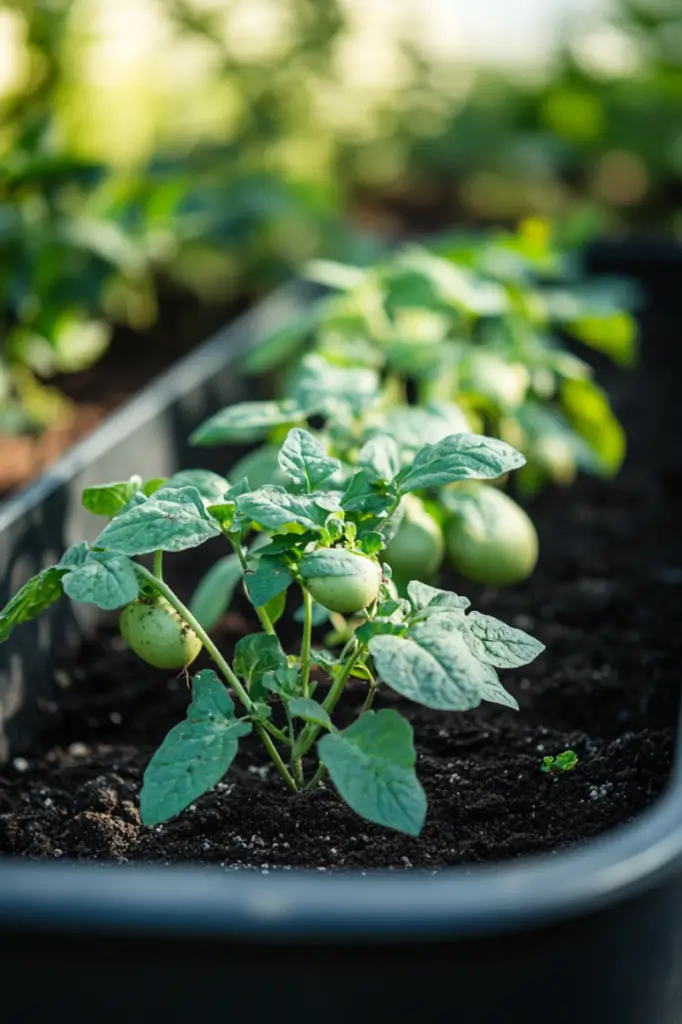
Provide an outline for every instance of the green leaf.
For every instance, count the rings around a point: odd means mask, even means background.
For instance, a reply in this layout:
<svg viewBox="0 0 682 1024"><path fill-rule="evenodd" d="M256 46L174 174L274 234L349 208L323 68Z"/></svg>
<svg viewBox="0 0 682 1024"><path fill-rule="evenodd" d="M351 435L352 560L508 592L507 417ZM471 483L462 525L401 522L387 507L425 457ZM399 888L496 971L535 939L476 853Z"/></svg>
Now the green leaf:
<svg viewBox="0 0 682 1024"><path fill-rule="evenodd" d="M286 606L286 591L282 591L272 598L262 606L265 612L274 626L281 618Z"/></svg>
<svg viewBox="0 0 682 1024"><path fill-rule="evenodd" d="M255 700L262 696L259 685L265 672L274 672L287 669L287 663L276 636L262 633L248 635L240 639L235 648L234 667L235 672L244 680L251 695Z"/></svg>
<svg viewBox="0 0 682 1024"><path fill-rule="evenodd" d="M391 481L398 473L400 469L400 455L397 444L392 437L379 435L366 442L361 449L358 458L358 466L365 470L366 474L373 480Z"/></svg>
<svg viewBox="0 0 682 1024"><path fill-rule="evenodd" d="M255 564L255 569L248 572L245 577L245 583L249 597L255 607L261 607L266 605L276 597L285 591L293 581L293 577L285 560L278 557L259 557Z"/></svg>
<svg viewBox="0 0 682 1024"><path fill-rule="evenodd" d="M279 453L279 466L293 481L298 486L303 488L308 492L314 491L320 483L338 471L341 467L339 460L328 456L320 442L307 431L299 428L293 428L289 432Z"/></svg>
<svg viewBox="0 0 682 1024"><path fill-rule="evenodd" d="M89 552L89 545L85 542L78 542L67 549L58 564L58 568L75 568L83 565Z"/></svg>
<svg viewBox="0 0 682 1024"><path fill-rule="evenodd" d="M452 403L431 403L425 407L417 406L397 406L389 410L376 425L371 426L367 432L368 436L389 436L394 439L405 464L409 464L416 453L427 444L434 444L453 434L470 432L470 424L461 409Z"/></svg>
<svg viewBox="0 0 682 1024"><path fill-rule="evenodd" d="M288 702L288 710L292 717L296 717L313 724L319 725L330 730L334 729L333 724L327 712L319 703L312 699L308 698L296 698Z"/></svg>
<svg viewBox="0 0 682 1024"><path fill-rule="evenodd" d="M318 409L312 402L306 405L294 399L289 398L278 401L252 402L239 403L225 408L197 428L190 437L190 443L194 445L208 447L232 443L250 443L260 440L274 427L304 421Z"/></svg>
<svg viewBox="0 0 682 1024"><path fill-rule="evenodd" d="M573 770L577 764L579 759L573 750L567 750L556 756L545 756L542 760L541 771L547 773L560 773Z"/></svg>
<svg viewBox="0 0 682 1024"><path fill-rule="evenodd" d="M35 618L61 597L63 592L62 579L68 570L61 567L49 567L28 580L0 612L0 642L6 641L17 625Z"/></svg>
<svg viewBox="0 0 682 1024"><path fill-rule="evenodd" d="M95 486L84 489L82 496L82 505L93 514L111 517L117 515L136 493L142 489L142 478L135 476L129 480L114 482Z"/></svg>
<svg viewBox="0 0 682 1024"><path fill-rule="evenodd" d="M360 469L351 477L341 498L341 505L346 512L359 512L367 516L375 517L387 511L395 501L396 495L396 489L392 482L387 487L366 469Z"/></svg>
<svg viewBox="0 0 682 1024"><path fill-rule="evenodd" d="M229 486L227 479L212 471L201 469L190 469L174 473L164 484L164 488L177 488L189 486L195 487L203 498L213 499L223 497Z"/></svg>
<svg viewBox="0 0 682 1024"><path fill-rule="evenodd" d="M460 612L463 616L465 610L470 606L470 602L466 597L433 587L420 581L411 581L407 587L408 596L415 611L419 611L431 606L446 611Z"/></svg>
<svg viewBox="0 0 682 1024"><path fill-rule="evenodd" d="M190 609L203 627L209 631L215 626L230 606L236 588L242 576L242 568L238 555L234 554L219 559L204 576L194 592L190 602Z"/></svg>
<svg viewBox="0 0 682 1024"><path fill-rule="evenodd" d="M463 711L478 706L482 698L482 687L498 678L493 668L479 661L472 653L459 630L452 627L451 618L442 616L430 618L411 627L406 636L382 635L369 640L369 648L377 671L388 686L409 699L434 709Z"/></svg>
<svg viewBox="0 0 682 1024"><path fill-rule="evenodd" d="M630 313L623 311L613 311L605 315L585 316L571 323L570 330L576 337L594 350L604 353L619 365L628 368L633 366L637 353L637 322Z"/></svg>
<svg viewBox="0 0 682 1024"><path fill-rule="evenodd" d="M286 486L288 479L279 467L279 446L274 444L267 444L259 447L249 452L241 459L237 461L230 471L230 478L236 481L249 480L247 490L254 490L269 484Z"/></svg>
<svg viewBox="0 0 682 1024"><path fill-rule="evenodd" d="M588 443L595 456L595 464L592 470L612 477L620 469L625 455L626 443L624 431L612 411L607 396L591 379L568 379L563 382L561 390L562 408L568 420L577 433Z"/></svg>
<svg viewBox="0 0 682 1024"><path fill-rule="evenodd" d="M324 415L332 416L341 410L348 409L355 413L361 412L374 402L378 394L379 386L379 377L375 371L369 368L336 366L314 353L304 357L297 369L290 387L290 395L303 408L314 408Z"/></svg>
<svg viewBox="0 0 682 1024"><path fill-rule="evenodd" d="M163 477L153 478L145 482L142 486L142 492L146 497L150 497L159 490L166 484L167 478Z"/></svg>
<svg viewBox="0 0 682 1024"><path fill-rule="evenodd" d="M104 610L113 610L124 606L135 600L139 593L139 586L133 563L126 555L109 551L91 551L82 565L68 572L62 583L64 591L75 602L93 604Z"/></svg>
<svg viewBox="0 0 682 1024"><path fill-rule="evenodd" d="M140 798L140 812L143 823L149 826L159 824L178 814L220 781L232 762L237 752L239 738L251 732L251 724L235 718L233 701L214 671L209 669L197 673L193 680L193 695L185 721L171 729L147 766Z"/></svg>
<svg viewBox="0 0 682 1024"><path fill-rule="evenodd" d="M117 551L131 556L159 550L175 552L198 546L210 538L220 534L220 527L205 510L201 497L196 488L191 486L176 489L162 488L152 498L120 514L107 525L92 546Z"/></svg>
<svg viewBox="0 0 682 1024"><path fill-rule="evenodd" d="M294 358L303 345L308 335L322 318L326 302L318 302L291 323L279 329L257 343L244 357L240 362L240 368L248 375L259 375L285 364Z"/></svg>
<svg viewBox="0 0 682 1024"><path fill-rule="evenodd" d="M415 836L421 831L427 810L426 796L416 776L415 767L416 758L411 725L394 710L386 709L376 712L367 712L347 729L323 737L318 744L319 756L341 796L356 813L370 821Z"/></svg>
<svg viewBox="0 0 682 1024"><path fill-rule="evenodd" d="M246 518L268 529L276 530L294 523L303 529L320 531L330 513L340 508L335 502L322 492L306 495L294 495L281 488L269 486L247 493L237 499L237 506Z"/></svg>
<svg viewBox="0 0 682 1024"><path fill-rule="evenodd" d="M523 465L526 461L523 455L503 441L477 434L458 433L447 437L435 444L424 447L417 455L411 467L403 471L398 479L399 487L402 493L433 488L457 481L494 478Z"/></svg>
<svg viewBox="0 0 682 1024"><path fill-rule="evenodd" d="M472 610L465 618L465 637L476 657L487 664L500 668L514 668L531 662L546 649L542 643L523 631L512 627L493 617Z"/></svg>

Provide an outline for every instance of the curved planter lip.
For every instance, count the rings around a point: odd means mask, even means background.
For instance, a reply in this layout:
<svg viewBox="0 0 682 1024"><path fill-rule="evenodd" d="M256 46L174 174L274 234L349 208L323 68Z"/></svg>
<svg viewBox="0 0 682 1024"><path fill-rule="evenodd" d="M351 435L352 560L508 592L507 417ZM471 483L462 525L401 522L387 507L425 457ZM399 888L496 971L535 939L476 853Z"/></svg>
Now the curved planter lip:
<svg viewBox="0 0 682 1024"><path fill-rule="evenodd" d="M209 866L99 865L6 860L0 864L0 929L145 935L173 938L286 942L320 938L337 943L357 938L397 941L493 935L536 928L589 914L638 894L662 882L682 867L682 766L679 759L665 794L633 822L567 850L488 865L458 866L433 873L411 869L390 872L377 870L336 873L296 870L232 870ZM235 361L276 320L307 301L308 290L292 287L280 291L163 374L72 450L32 486L0 506L0 541L4 530L10 532L64 488L81 483L81 475L111 449L112 438L129 445L175 403L189 401L220 372L231 371ZM682 727L677 748L682 748Z"/></svg>
<svg viewBox="0 0 682 1024"><path fill-rule="evenodd" d="M5 862L0 873L0 925L85 932L107 931L181 938L212 938L279 941L321 939L343 942L358 937L396 941L469 937L532 929L590 914L612 903L632 897L661 882L682 865L682 775L678 769L665 795L633 822L566 851L520 858L518 862L446 868L435 874L418 870L347 872L329 875L315 871L273 869L266 876L262 871L201 866L94 865Z"/></svg>

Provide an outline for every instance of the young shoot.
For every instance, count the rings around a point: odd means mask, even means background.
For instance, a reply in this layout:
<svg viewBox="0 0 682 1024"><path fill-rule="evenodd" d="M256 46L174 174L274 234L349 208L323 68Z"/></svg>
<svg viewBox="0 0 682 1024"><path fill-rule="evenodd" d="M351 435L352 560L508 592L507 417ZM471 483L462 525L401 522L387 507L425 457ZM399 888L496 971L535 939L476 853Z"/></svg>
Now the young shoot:
<svg viewBox="0 0 682 1024"><path fill-rule="evenodd" d="M169 670L188 668L203 648L214 664L195 673L186 719L171 729L146 769L140 801L142 821L151 826L176 816L221 779L236 756L240 739L252 731L260 738L282 782L294 793L315 787L327 774L340 795L358 815L384 826L417 836L426 816L426 798L415 771L416 757L411 724L392 708L371 709L381 683L408 700L442 711L466 711L486 700L518 708L496 671L530 663L544 648L536 639L489 616L469 610L468 599L415 580L407 581L404 598L398 595L383 555L414 492L497 478L523 465L523 456L503 441L469 433L455 433L423 447L406 460L392 437L377 436L360 450L357 467L347 473L308 430L290 428L278 454L278 472L288 479L288 487L268 482L254 488L243 477L232 484L212 472L195 470L145 484L138 478L87 489L83 496L85 507L109 520L92 544L81 542L68 549L60 561L29 580L0 614L0 642L22 622L36 617L62 595L109 610L121 609L120 630L135 653L153 666ZM164 579L163 558L222 536L229 548L187 607ZM206 630L221 614L214 595L241 584L262 628L240 639L231 660L224 655ZM334 713L350 678L366 688L358 719L340 729ZM298 594L300 639L293 649L283 645L276 630L289 592ZM340 618L345 630L342 650L313 646L313 627Z"/></svg>

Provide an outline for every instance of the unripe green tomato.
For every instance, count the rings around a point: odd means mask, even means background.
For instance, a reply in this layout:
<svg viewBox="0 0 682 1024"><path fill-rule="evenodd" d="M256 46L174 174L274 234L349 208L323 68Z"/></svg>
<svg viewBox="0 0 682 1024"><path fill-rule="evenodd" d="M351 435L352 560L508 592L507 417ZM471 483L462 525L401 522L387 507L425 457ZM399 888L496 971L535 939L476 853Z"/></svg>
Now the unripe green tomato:
<svg viewBox="0 0 682 1024"><path fill-rule="evenodd" d="M482 485L480 492L480 523L476 526L462 516L456 516L445 525L446 545L454 567L473 581L498 586L512 585L528 577L534 569L538 559L538 539L534 525L524 510L504 493L494 488Z"/></svg>
<svg viewBox="0 0 682 1024"><path fill-rule="evenodd" d="M395 535L388 544L384 552L385 559L398 575L407 579L428 580L437 572L441 565L445 549L443 534L441 528L434 518L426 511L423 504L416 496L409 494L403 499L405 512Z"/></svg>
<svg viewBox="0 0 682 1024"><path fill-rule="evenodd" d="M329 610L346 615L356 613L370 605L378 597L381 578L381 570L378 564L366 556L340 548L319 548L305 556L300 563L300 573L313 599Z"/></svg>
<svg viewBox="0 0 682 1024"><path fill-rule="evenodd" d="M567 486L573 483L576 477L577 469L574 453L570 443L563 438L558 436L547 435L534 442L529 453L529 461L536 464L540 468L556 483L563 486Z"/></svg>
<svg viewBox="0 0 682 1024"><path fill-rule="evenodd" d="M175 609L163 597L138 599L124 609L119 620L120 632L133 651L145 662L161 669L181 669L195 660L202 648L202 643L196 634L184 621Z"/></svg>

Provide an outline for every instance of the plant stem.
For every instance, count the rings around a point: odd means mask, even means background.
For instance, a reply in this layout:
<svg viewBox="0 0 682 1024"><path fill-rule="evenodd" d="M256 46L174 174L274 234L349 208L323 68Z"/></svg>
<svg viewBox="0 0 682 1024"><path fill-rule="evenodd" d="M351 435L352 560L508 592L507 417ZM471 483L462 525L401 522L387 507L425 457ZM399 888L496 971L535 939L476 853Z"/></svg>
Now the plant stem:
<svg viewBox="0 0 682 1024"><path fill-rule="evenodd" d="M322 705L330 716L340 698L351 671L364 649L364 645L360 645L336 677ZM321 726L309 723L302 732L294 750L294 757L302 757L311 747L321 730Z"/></svg>
<svg viewBox="0 0 682 1024"><path fill-rule="evenodd" d="M281 758L269 735L262 725L257 725L256 730L260 738L264 744L280 775L287 786L291 790L295 793L298 792L298 787Z"/></svg>
<svg viewBox="0 0 682 1024"><path fill-rule="evenodd" d="M251 712L255 706L248 693L240 681L209 636L189 609L181 602L167 585L139 564L135 562L135 570L140 575L158 591L175 609L184 620L195 632L211 657L218 666L226 679L233 688L239 699L247 711Z"/></svg>
<svg viewBox="0 0 682 1024"><path fill-rule="evenodd" d="M316 771L312 778L304 787L307 790L313 789L322 779L326 771L326 766L320 762Z"/></svg>
<svg viewBox="0 0 682 1024"><path fill-rule="evenodd" d="M153 586L172 606L197 635L205 648L228 682L247 711L251 713L254 709L254 704L246 690L218 649L196 618L165 583L157 578L139 563L135 563L135 570L145 581ZM260 724L256 724L256 730L285 783L292 791L297 792L298 787L283 762L266 729Z"/></svg>
<svg viewBox="0 0 682 1024"><path fill-rule="evenodd" d="M373 680L370 684L368 692L359 716L370 710L376 693L378 688L377 683Z"/></svg>
<svg viewBox="0 0 682 1024"><path fill-rule="evenodd" d="M294 753L295 741L295 736L293 720L288 707L288 703L284 701L284 708L287 720L289 736L289 743L292 749L291 758L291 772L298 786L302 787L304 783L304 779L302 761L301 757L296 757Z"/></svg>
<svg viewBox="0 0 682 1024"><path fill-rule="evenodd" d="M274 626L267 612L264 607L258 607L252 602L254 608L264 630L270 635L276 636ZM233 548L239 559L244 575L249 571L246 558L241 543L231 541ZM246 588L244 579L244 587ZM247 597L249 596L247 589Z"/></svg>
<svg viewBox="0 0 682 1024"><path fill-rule="evenodd" d="M304 624L302 641L301 646L301 691L304 698L309 698L310 662L312 631L312 599L311 595L307 589L302 587L304 607Z"/></svg>
<svg viewBox="0 0 682 1024"><path fill-rule="evenodd" d="M154 567L153 571L154 575L158 580L163 581L163 550L158 550L154 552Z"/></svg>

